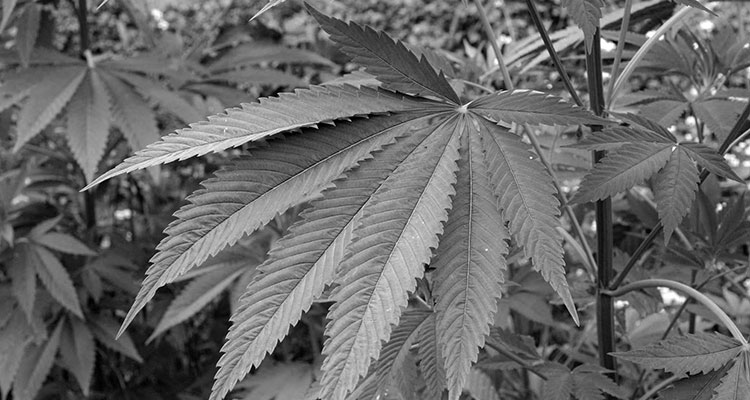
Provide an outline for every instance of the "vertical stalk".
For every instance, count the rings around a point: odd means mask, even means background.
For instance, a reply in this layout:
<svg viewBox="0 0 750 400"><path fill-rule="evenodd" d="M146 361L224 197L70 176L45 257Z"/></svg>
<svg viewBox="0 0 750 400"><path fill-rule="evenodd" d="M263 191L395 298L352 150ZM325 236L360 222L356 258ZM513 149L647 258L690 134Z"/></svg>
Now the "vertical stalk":
<svg viewBox="0 0 750 400"><path fill-rule="evenodd" d="M87 0L79 0L76 9L77 18L79 25L80 49L81 56L85 51L89 49L90 45L89 36L89 28L87 18Z"/></svg>
<svg viewBox="0 0 750 400"><path fill-rule="evenodd" d="M614 313L613 298L604 292L607 288L613 274L613 226L611 198L596 202L597 258L597 303L596 310L600 365L605 368L614 371L616 367L615 359L609 354L615 350ZM605 107L602 76L601 48L600 43L601 37L600 28L596 29L591 48L586 50L586 64L588 79L589 94L592 111L599 116L603 116ZM601 160L605 155L605 151L594 151L594 162ZM594 132L601 128L593 127Z"/></svg>

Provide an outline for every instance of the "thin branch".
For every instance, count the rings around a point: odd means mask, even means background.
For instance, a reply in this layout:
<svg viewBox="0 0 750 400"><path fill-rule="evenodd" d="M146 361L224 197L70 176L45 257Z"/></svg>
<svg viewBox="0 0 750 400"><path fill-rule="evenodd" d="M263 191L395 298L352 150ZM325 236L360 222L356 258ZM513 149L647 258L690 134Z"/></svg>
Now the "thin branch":
<svg viewBox="0 0 750 400"><path fill-rule="evenodd" d="M613 65L611 70L609 83L607 93L612 93L615 82L619 76L619 69L625 45L627 33L628 32L631 13L633 0L626 0L624 7L621 28L619 34Z"/></svg>
<svg viewBox="0 0 750 400"><path fill-rule="evenodd" d="M615 82L612 89L608 94L607 104L611 107L617 94L633 72L640 62L641 59L647 54L660 38L662 36L677 23L683 20L687 14L691 12L694 9L690 7L684 7L664 23L644 44L629 61L622 73Z"/></svg>
<svg viewBox="0 0 750 400"><path fill-rule="evenodd" d="M520 357L516 354L502 347L495 344L490 341L486 341L486 345L499 353L504 356L519 364L523 368L536 375L540 378L546 381L548 377L534 368L530 363Z"/></svg>
<svg viewBox="0 0 750 400"><path fill-rule="evenodd" d="M705 295L693 288L682 283L670 280L662 279L646 279L628 284L616 290L606 290L601 293L611 297L617 297L622 296L632 291L649 288L666 287L684 293L707 308L711 313L715 315L718 319L730 332L733 337L743 345L748 345L747 341L735 323L718 305Z"/></svg>
<svg viewBox="0 0 750 400"><path fill-rule="evenodd" d="M514 86L506 66L502 59L502 54L496 39L494 31L487 17L487 13L482 4L482 0L474 0L484 29L498 62L498 66L500 70L507 89L512 90Z"/></svg>
<svg viewBox="0 0 750 400"><path fill-rule="evenodd" d="M565 86L575 103L579 106L583 107L583 102L573 86L571 81L552 42L546 29L542 22L537 8L533 0L526 0L528 10L535 25L556 68Z"/></svg>

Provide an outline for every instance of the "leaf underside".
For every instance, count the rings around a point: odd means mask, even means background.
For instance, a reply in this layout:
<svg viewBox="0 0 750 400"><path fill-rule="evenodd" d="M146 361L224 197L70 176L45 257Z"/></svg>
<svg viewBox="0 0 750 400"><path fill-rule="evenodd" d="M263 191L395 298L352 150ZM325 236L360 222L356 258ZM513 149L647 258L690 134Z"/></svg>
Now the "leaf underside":
<svg viewBox="0 0 750 400"><path fill-rule="evenodd" d="M321 191L342 173L370 154L410 129L409 123L424 116L418 113L403 113L391 116L375 116L316 130L311 129L276 140L269 145L255 150L251 156L242 157L216 173L216 177L203 182L204 189L197 191L187 198L190 203L174 213L176 218L165 230L166 236L157 247L157 254L150 260L152 264L136 299L123 324L122 332L154 295L158 288L169 283L192 268L199 265L225 247L233 244L244 235L252 232L288 208Z"/></svg>
<svg viewBox="0 0 750 400"><path fill-rule="evenodd" d="M462 139L462 156L459 162L459 173L453 205L435 258L431 264L435 271L435 287L438 341L442 347L442 355L446 363L447 381L451 399L457 399L460 395L470 371L472 363L476 362L479 350L483 346L485 337L489 332L489 325L494 319L494 315L504 282L505 260L508 250L509 235L497 212L497 201L490 184L489 174L478 135L465 135Z"/></svg>
<svg viewBox="0 0 750 400"><path fill-rule="evenodd" d="M442 231L453 191L458 153L460 130L453 118L431 128L433 132L428 140L406 159L385 181L382 188L373 195L373 204L363 214L361 222L354 232L354 239L341 266L341 284L334 292L333 297L336 302L329 312L330 323L326 330L327 339L323 351L326 356L322 366L321 397L336 400L344 399L366 372L371 360L379 356L382 341L389 338L392 326L398 322L402 307L406 305L407 295L416 285L415 279L421 276Z"/></svg>
<svg viewBox="0 0 750 400"><path fill-rule="evenodd" d="M290 227L288 235L278 240L270 252L268 260L259 267L259 273L241 298L239 307L232 317L233 324L227 337L214 386L219 398L254 366L258 366L263 359L287 333L289 329L321 294L325 286L330 284L351 240L353 230L362 216L363 209L372 204L372 195L383 185L383 181L432 133L427 128L432 121L431 117L412 121L408 136L373 153L371 158L361 161L358 166L334 182L335 186L323 192L323 198L312 203L310 208L301 214L301 221Z"/></svg>

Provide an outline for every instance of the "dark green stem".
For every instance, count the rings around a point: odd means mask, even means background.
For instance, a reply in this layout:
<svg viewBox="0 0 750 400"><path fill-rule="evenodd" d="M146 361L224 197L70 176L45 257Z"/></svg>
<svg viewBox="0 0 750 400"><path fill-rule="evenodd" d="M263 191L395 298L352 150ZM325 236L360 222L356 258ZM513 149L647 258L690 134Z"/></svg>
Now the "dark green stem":
<svg viewBox="0 0 750 400"><path fill-rule="evenodd" d="M85 51L89 49L90 45L89 32L89 28L87 18L87 0L78 0L78 4L76 8L77 19L79 24L80 50L82 56Z"/></svg>
<svg viewBox="0 0 750 400"><path fill-rule="evenodd" d="M615 351L615 339L613 298L601 292L607 289L613 273L613 226L611 198L596 202L597 256L597 306L596 308L600 366L613 371L617 370L614 357L609 354ZM586 62L590 102L592 111L598 116L603 116L605 107L602 77L602 69L600 39L600 29L597 28L591 46L586 52ZM594 151L594 162L600 161L606 154L602 151ZM595 133L601 129L595 126L591 128Z"/></svg>
<svg viewBox="0 0 750 400"><path fill-rule="evenodd" d="M565 86L575 103L579 106L583 107L583 102L575 89L562 63L560 58L551 41L548 33L541 20L539 13L533 0L526 0L528 10L535 25L555 66Z"/></svg>

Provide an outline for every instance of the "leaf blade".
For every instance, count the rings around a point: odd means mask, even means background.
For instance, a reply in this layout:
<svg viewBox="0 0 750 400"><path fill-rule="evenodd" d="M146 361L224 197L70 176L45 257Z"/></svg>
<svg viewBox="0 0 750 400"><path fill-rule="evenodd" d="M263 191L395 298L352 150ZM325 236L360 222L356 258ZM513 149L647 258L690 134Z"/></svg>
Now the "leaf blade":
<svg viewBox="0 0 750 400"><path fill-rule="evenodd" d="M336 302L329 313L330 323L326 330L327 340L325 345L321 397L341 400L354 388L359 378L367 372L370 359L379 356L382 341L390 336L391 328L398 320L402 307L406 305L408 292L416 285L415 279L423 274L423 264L430 260L431 248L437 247L437 237L446 218L455 175L459 132L455 130L454 121L448 121L435 128L429 143L423 145L400 165L374 196L373 205L366 211L354 235L357 239L351 243L349 256L341 263L342 284L333 295Z"/></svg>
<svg viewBox="0 0 750 400"><path fill-rule="evenodd" d="M689 210L694 200L698 187L699 177L697 167L683 149L679 148L672 152L669 160L665 166L655 177L653 182L655 199L657 204L657 210L664 227L664 233L665 243L668 243L672 234Z"/></svg>
<svg viewBox="0 0 750 400"><path fill-rule="evenodd" d="M314 87L304 90L299 89L292 93L283 93L278 96L260 99L258 103L243 104L241 108L228 109L225 113L208 117L208 121L199 122L166 136L130 157L118 166L97 178L82 190L86 190L99 183L112 177L147 167L189 158L227 149L249 142L261 140L285 131L314 126L322 122L368 114L395 111L403 111L426 107L424 103L419 102L387 92L370 89L356 89L349 87Z"/></svg>
<svg viewBox="0 0 750 400"><path fill-rule="evenodd" d="M308 4L305 6L325 31L331 35L331 39L339 45L342 51L354 57L354 61L364 66L367 72L373 75L391 89L407 93L422 94L431 94L448 100L456 104L460 104L459 98L442 73L438 74L423 56L420 60L399 41L395 41L383 32L377 32L368 27L362 27L352 21L348 24L340 20L324 15Z"/></svg>

